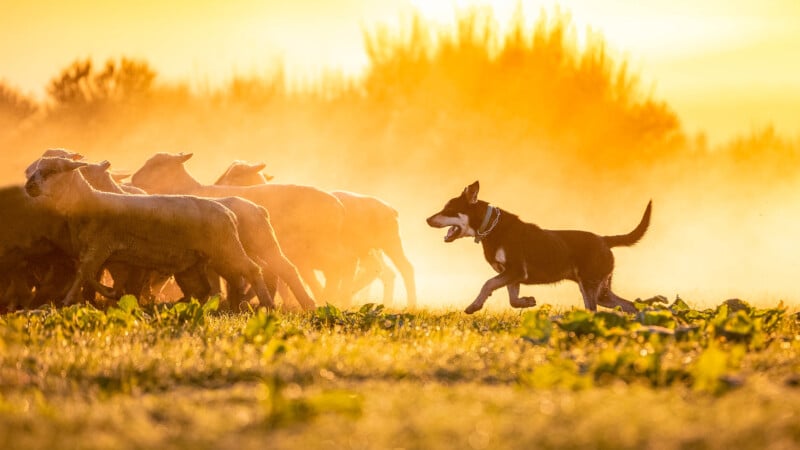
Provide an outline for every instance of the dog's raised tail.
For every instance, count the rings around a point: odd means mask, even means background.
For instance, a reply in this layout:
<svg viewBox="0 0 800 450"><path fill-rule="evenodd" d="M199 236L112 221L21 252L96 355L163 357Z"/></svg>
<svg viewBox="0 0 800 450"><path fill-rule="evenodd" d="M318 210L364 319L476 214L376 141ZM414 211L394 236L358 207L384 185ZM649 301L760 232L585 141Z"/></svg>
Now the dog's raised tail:
<svg viewBox="0 0 800 450"><path fill-rule="evenodd" d="M624 235L604 236L603 238L609 247L626 246L631 246L638 242L644 235L648 228L650 221L652 206L652 199L648 204L640 222L634 230L629 233Z"/></svg>

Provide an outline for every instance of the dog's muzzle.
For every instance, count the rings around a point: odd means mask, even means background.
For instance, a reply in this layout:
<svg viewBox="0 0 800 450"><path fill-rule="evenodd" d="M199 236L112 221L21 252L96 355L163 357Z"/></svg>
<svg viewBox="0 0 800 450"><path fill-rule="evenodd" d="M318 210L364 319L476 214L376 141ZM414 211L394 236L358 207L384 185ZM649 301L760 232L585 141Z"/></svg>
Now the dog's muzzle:
<svg viewBox="0 0 800 450"><path fill-rule="evenodd" d="M453 225L449 227L449 228L443 240L448 243L453 241L462 235L463 231L461 227L457 225Z"/></svg>
<svg viewBox="0 0 800 450"><path fill-rule="evenodd" d="M426 221L429 226L436 228L441 228L449 226L448 230L444 238L444 241L449 243L455 240L463 234L463 228L458 225L450 223L446 223L443 219L441 215L437 214L436 215L429 217Z"/></svg>

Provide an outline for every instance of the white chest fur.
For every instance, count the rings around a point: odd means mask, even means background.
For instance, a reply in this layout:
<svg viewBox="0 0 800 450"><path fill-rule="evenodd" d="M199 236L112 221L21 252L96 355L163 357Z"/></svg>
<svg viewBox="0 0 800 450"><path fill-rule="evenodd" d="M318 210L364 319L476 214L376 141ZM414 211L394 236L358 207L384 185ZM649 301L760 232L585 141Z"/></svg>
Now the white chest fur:
<svg viewBox="0 0 800 450"><path fill-rule="evenodd" d="M503 247L499 247L496 251L494 256L494 260L491 264L494 270L499 273L504 271L506 262L506 255L505 251Z"/></svg>
<svg viewBox="0 0 800 450"><path fill-rule="evenodd" d="M495 253L495 257L494 258L496 263L505 264L506 262L506 256L505 251L503 247L499 247Z"/></svg>

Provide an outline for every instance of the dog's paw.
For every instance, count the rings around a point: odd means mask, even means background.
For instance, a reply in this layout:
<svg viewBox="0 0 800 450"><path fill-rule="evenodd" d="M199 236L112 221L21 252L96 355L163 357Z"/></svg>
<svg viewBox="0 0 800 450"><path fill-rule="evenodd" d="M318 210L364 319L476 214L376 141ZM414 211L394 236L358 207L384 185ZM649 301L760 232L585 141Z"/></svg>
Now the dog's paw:
<svg viewBox="0 0 800 450"><path fill-rule="evenodd" d="M472 314L482 309L482 304L471 303L464 311L467 314Z"/></svg>
<svg viewBox="0 0 800 450"><path fill-rule="evenodd" d="M535 298L531 296L525 297L520 297L515 300L510 301L511 306L515 308L526 308L535 306L537 304Z"/></svg>

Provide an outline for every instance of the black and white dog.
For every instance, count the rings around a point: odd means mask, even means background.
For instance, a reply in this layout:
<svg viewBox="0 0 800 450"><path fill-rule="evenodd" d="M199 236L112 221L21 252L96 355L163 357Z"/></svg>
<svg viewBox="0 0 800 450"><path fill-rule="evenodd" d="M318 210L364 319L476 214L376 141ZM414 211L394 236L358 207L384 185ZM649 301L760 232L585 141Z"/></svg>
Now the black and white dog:
<svg viewBox="0 0 800 450"><path fill-rule="evenodd" d="M652 201L648 205L638 226L631 232L625 235L603 236L584 231L570 230L545 230L534 224L524 222L517 216L478 199L479 182L477 181L465 188L460 196L450 199L441 211L428 218L427 223L432 227L438 228L449 227L444 240L450 242L469 235L482 244L485 258L498 274L487 281L476 298L464 311L469 314L480 310L489 296L498 288L507 287L511 306L519 309L536 305L535 297L519 297L520 284L545 284L565 280L575 281L580 287L586 309L596 311L597 305L612 308L619 306L624 312L636 312L633 303L614 294L610 289L614 260L611 247L633 245L643 237L649 225L651 213Z"/></svg>

